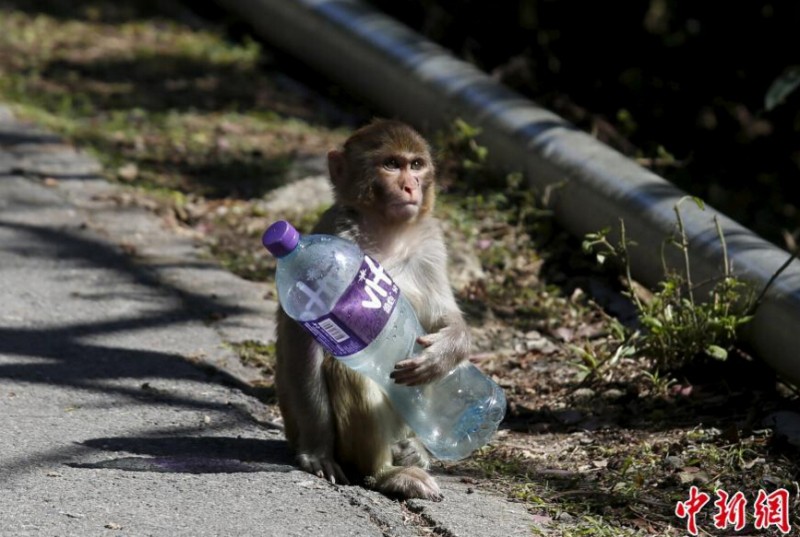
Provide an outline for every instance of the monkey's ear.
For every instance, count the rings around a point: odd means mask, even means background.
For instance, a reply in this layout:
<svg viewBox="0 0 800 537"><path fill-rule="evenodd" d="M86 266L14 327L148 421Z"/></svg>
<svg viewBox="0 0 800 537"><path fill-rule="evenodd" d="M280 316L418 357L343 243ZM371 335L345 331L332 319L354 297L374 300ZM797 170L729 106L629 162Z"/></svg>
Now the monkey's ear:
<svg viewBox="0 0 800 537"><path fill-rule="evenodd" d="M346 162L345 156L343 152L338 150L330 150L327 155L328 159L329 172L333 186L338 189L345 187L347 177Z"/></svg>

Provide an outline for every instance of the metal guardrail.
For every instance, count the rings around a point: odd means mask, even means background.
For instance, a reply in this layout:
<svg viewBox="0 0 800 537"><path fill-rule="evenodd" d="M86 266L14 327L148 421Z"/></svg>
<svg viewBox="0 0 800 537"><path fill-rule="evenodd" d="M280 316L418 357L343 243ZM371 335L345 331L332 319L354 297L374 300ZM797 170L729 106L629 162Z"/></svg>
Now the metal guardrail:
<svg viewBox="0 0 800 537"><path fill-rule="evenodd" d="M250 22L259 36L372 103L387 115L401 118L423 129L445 128L457 117L483 129L478 141L489 149L490 161L509 170L524 172L531 187L542 193L549 185L560 185L551 201L558 222L577 236L618 224L619 217L625 220L628 236L638 244L629 250L634 278L649 286L655 285L661 277L661 242L675 230L674 206L686 193L569 124L565 120L495 82L485 74L359 0L217 0ZM711 218L718 215L735 273L761 288L790 255L708 206L704 212L690 203L680 206L689 240L694 281L704 281L719 275L723 264L722 250ZM794 261L773 285L744 335L758 355L788 379L800 385L800 355L794 346L800 329L800 262ZM669 261L671 266L682 267L677 250Z"/></svg>

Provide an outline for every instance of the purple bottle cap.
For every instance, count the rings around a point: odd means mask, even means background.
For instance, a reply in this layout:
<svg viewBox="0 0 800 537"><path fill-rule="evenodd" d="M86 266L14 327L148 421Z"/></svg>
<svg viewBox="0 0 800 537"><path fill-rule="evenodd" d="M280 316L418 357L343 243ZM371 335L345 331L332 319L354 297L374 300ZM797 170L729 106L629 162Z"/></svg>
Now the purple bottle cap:
<svg viewBox="0 0 800 537"><path fill-rule="evenodd" d="M279 220L272 224L265 232L262 237L262 242L268 251L276 257L280 258L292 252L297 246L300 236L299 232L288 222L284 220Z"/></svg>

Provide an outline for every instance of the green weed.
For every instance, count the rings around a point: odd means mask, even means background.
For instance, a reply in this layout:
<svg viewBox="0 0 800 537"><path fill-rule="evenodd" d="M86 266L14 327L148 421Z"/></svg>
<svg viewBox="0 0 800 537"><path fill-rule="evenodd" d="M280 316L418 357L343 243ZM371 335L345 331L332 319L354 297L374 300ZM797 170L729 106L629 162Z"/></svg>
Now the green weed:
<svg viewBox="0 0 800 537"><path fill-rule="evenodd" d="M240 342L227 344L238 354L241 361L246 365L257 367L270 373L274 370L276 352L274 343L265 343L258 341L249 340Z"/></svg>
<svg viewBox="0 0 800 537"><path fill-rule="evenodd" d="M677 369L700 356L723 360L727 359L729 350L737 340L739 329L752 319L752 311L756 301L750 285L732 275L724 235L715 215L714 220L724 256L723 272L711 288L706 301L700 301L695 297L696 286L692 279L691 259L689 253L689 243L679 205L690 199L704 210L702 200L685 196L674 207L677 223L676 235L666 240L662 248L662 264L665 276L651 297L645 300L636 291L630 268L629 247L634 244L627 240L624 221L620 220L620 242L613 245L609 238L610 229L587 235L582 247L587 252L595 252L600 261L615 257L623 266L628 294L635 304L641 329L631 334L629 340L637 352L653 358L658 370L668 371ZM683 272L667 269L664 247L675 246L682 252ZM653 381L659 385L663 380L654 376Z"/></svg>

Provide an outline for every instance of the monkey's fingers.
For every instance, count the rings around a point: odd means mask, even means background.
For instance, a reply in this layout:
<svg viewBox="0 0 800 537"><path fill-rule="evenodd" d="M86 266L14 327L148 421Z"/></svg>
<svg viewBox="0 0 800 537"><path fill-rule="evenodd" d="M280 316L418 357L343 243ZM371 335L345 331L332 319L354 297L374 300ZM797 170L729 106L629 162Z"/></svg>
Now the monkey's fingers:
<svg viewBox="0 0 800 537"><path fill-rule="evenodd" d="M333 484L337 484L348 485L350 484L344 473L341 469L338 464L332 461L324 460L326 461L322 461L327 479Z"/></svg>
<svg viewBox="0 0 800 537"><path fill-rule="evenodd" d="M347 485L349 482L338 464L326 457L321 457L316 455L300 454L298 457L298 461L301 468L309 473L313 474L320 478L328 480L333 484L339 483Z"/></svg>
<svg viewBox="0 0 800 537"><path fill-rule="evenodd" d="M426 348L432 346L435 341L431 334L424 336L420 336L416 341L418 344Z"/></svg>
<svg viewBox="0 0 800 537"><path fill-rule="evenodd" d="M411 386L416 386L429 382L435 377L437 370L436 366L428 359L421 357L398 362L395 366L395 370L390 374L390 378L399 384Z"/></svg>
<svg viewBox="0 0 800 537"><path fill-rule="evenodd" d="M297 459L300 466L303 470L307 472L315 475L322 478L324 477L324 473L322 472L322 468L319 461L319 458L315 456L302 453L297 455Z"/></svg>
<svg viewBox="0 0 800 537"><path fill-rule="evenodd" d="M417 368L421 366L428 359L423 355L421 355L416 357L407 359L400 361L395 364L395 371L408 370L412 370Z"/></svg>

